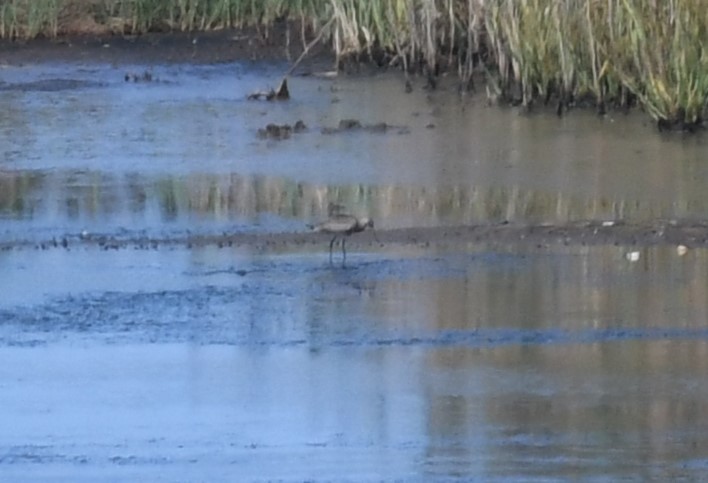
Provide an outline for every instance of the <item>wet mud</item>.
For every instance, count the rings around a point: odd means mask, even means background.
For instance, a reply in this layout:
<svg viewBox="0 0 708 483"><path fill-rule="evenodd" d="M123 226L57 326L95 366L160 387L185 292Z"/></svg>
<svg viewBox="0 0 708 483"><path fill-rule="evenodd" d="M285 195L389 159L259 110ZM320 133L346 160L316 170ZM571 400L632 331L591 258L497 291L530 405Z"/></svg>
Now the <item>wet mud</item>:
<svg viewBox="0 0 708 483"><path fill-rule="evenodd" d="M487 246L502 245L515 245L521 248L550 248L554 246L584 246L607 245L634 247L667 246L681 246L685 248L708 247L708 223L666 221L657 223L633 224L618 222L577 222L560 225L541 225L531 226L502 222L492 225L456 226L389 229L379 229L374 233L355 235L349 243L355 246L372 247L388 245L411 245L428 247L437 244L454 245L475 243ZM232 247L249 247L263 251L271 247L283 248L323 244L333 236L327 234L304 231L285 233L245 233L187 234L183 236L161 237L92 234L87 232L57 237L45 240L17 240L0 242L0 250L29 249L41 250L97 247L104 250L133 249L146 249L214 246L219 248Z"/></svg>
<svg viewBox="0 0 708 483"><path fill-rule="evenodd" d="M242 61L263 61L276 62L294 58L303 51L299 42L293 42L289 48L285 47L285 29L278 25L267 32L253 28L207 32L196 32L150 33L139 35L98 35L70 36L59 39L37 39L29 41L0 40L0 64L11 65L23 65L36 63L67 62L110 63L119 65L132 64L142 65L179 63L208 64ZM305 59L303 71L308 72L313 65L331 65L329 52L315 45L309 58Z"/></svg>

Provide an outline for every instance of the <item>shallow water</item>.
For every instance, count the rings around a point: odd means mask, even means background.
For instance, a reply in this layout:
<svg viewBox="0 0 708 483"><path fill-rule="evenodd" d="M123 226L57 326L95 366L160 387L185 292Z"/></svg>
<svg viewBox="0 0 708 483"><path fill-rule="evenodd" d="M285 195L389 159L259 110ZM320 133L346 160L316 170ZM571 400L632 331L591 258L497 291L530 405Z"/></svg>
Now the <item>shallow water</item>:
<svg viewBox="0 0 708 483"><path fill-rule="evenodd" d="M41 230L147 230L167 232L189 229L247 229L256 225L265 230L291 230L326 214L327 203L333 201L374 216L381 226L396 227L478 222L503 219L542 222L593 219L701 218L708 208L704 187L706 142L702 136L658 135L641 114L615 114L603 118L578 110L563 118L543 114L523 115L518 110L488 107L482 97L459 97L453 84L440 92L403 94L400 79L393 75L333 80L294 77L290 83L294 99L286 103L247 102L246 94L277 83L281 71L273 66L231 64L214 66L175 66L150 68L157 80L149 83L125 83L123 73L145 70L143 66L32 66L3 68L4 89L0 97L8 112L0 121L3 150L0 168L0 212L6 236ZM292 123L302 119L310 129L285 141L260 140L255 133L268 123ZM384 122L395 127L382 134L357 132L323 135L321 130L353 117L365 124ZM60 90L41 90L37 79L57 83ZM77 84L58 81L73 78Z"/></svg>
<svg viewBox="0 0 708 483"><path fill-rule="evenodd" d="M447 479L513 480L536 479L699 478L706 470L704 422L707 417L705 371L708 353L704 270L696 270L695 261L704 264L706 253L696 251L681 259L669 249L645 250L645 264L627 263L621 248L607 247L543 254L521 254L508 252L355 254L349 268L331 267L320 254L259 256L219 249L129 252L19 252L4 263L3 291L0 361L0 436L0 472L12 480L56 478L77 481L162 478L170 481L252 479L318 480ZM48 267L69 285L42 278Z"/></svg>
<svg viewBox="0 0 708 483"><path fill-rule="evenodd" d="M387 246L350 252L345 267L327 262L326 247L286 246L266 251L213 247L104 251L91 247L7 250L0 253L0 478L10 481L434 480L503 481L701 479L708 470L706 447L708 336L708 251L614 246L549 248L460 244L453 247ZM578 111L564 118L489 107L479 97L458 98L453 85L437 93L402 94L402 80L393 75L351 79L292 78L293 101L282 104L246 102L246 94L278 81L279 67L248 64L150 67L160 82L125 83L123 75L146 66L54 65L3 67L0 99L8 111L0 120L0 240L44 240L87 232L127 237L160 234L299 231L325 215L330 201L373 216L381 229L507 220L535 223L593 219L705 218L707 200L704 137L659 136L638 115L598 117ZM255 132L269 122L292 122L303 119L310 129L285 141L259 140ZM384 133L320 133L345 118L396 126Z"/></svg>

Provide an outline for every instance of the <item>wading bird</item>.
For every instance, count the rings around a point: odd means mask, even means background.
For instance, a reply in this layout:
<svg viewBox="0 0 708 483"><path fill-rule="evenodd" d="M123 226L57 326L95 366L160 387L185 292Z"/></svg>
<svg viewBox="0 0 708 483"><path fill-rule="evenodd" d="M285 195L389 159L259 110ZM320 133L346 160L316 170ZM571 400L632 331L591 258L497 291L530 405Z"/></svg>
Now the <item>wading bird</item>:
<svg viewBox="0 0 708 483"><path fill-rule="evenodd" d="M346 261L346 252L345 245L346 239L350 234L361 232L370 227L373 232L374 224L373 219L367 218L358 218L354 216L346 214L332 214L328 220L318 225L312 227L315 232L320 232L334 235L329 245L329 258L331 264L332 262L334 242L339 238L342 240L343 266ZM376 237L374 232L374 239Z"/></svg>

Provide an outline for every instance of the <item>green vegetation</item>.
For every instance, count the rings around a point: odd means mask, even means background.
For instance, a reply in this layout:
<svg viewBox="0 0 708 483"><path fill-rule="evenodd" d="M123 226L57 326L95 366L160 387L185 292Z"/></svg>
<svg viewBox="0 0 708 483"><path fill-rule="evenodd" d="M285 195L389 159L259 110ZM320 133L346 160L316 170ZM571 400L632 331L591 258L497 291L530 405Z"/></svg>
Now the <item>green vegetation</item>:
<svg viewBox="0 0 708 483"><path fill-rule="evenodd" d="M54 36L58 35L58 24L60 16L60 0L0 0L0 38L32 38L41 34Z"/></svg>
<svg viewBox="0 0 708 483"><path fill-rule="evenodd" d="M484 72L489 96L526 106L553 100L559 112L576 103L594 103L601 112L608 107L626 107L637 101L661 127L689 129L703 123L708 99L708 17L703 0L168 0L0 0L0 36L4 38L30 38L39 35L53 36L81 32L84 25L95 34L99 25L104 33L137 33L159 30L200 30L250 26L265 27L265 33L278 20L287 19L299 25L302 42L316 34L331 18L325 37L331 44L339 62L367 56L377 62L403 66L406 72L419 71L425 73L432 84L439 70L456 70L464 86L471 86L476 73Z"/></svg>
<svg viewBox="0 0 708 483"><path fill-rule="evenodd" d="M521 101L527 105L540 97L555 95L560 99L559 108L574 100L593 100L602 111L607 104L626 106L636 98L647 112L663 127L691 128L701 123L705 113L708 95L708 17L703 0L564 0L490 0L485 15L485 23L491 62L495 63L497 76L495 86L499 94L509 97L515 92L521 91Z"/></svg>

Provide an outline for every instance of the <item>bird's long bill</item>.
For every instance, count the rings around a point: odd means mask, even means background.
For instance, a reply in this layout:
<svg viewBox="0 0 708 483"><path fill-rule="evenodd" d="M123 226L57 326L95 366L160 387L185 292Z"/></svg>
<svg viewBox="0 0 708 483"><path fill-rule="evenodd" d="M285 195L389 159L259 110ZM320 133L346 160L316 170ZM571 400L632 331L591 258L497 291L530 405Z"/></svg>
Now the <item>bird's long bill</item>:
<svg viewBox="0 0 708 483"><path fill-rule="evenodd" d="M375 228L374 230L372 227L371 231L373 236L377 243L381 243L376 234Z"/></svg>

